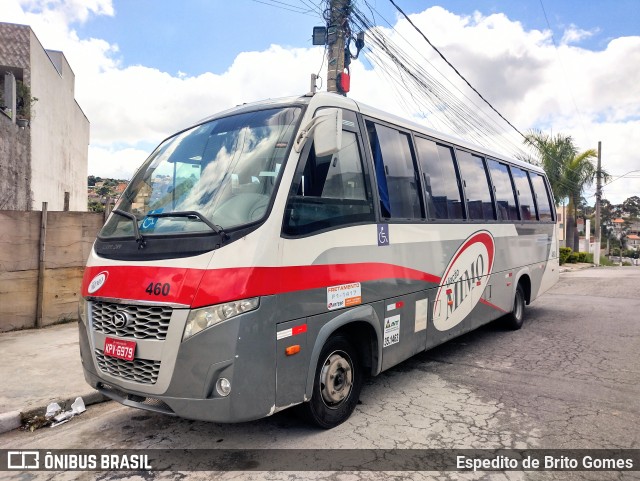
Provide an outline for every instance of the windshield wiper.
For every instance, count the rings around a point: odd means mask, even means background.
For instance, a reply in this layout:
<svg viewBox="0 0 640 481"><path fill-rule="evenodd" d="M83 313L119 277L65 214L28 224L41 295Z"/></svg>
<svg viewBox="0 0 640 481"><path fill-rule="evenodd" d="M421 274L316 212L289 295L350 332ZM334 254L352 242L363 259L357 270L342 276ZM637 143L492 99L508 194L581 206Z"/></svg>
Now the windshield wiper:
<svg viewBox="0 0 640 481"><path fill-rule="evenodd" d="M135 239L138 244L138 249L142 249L146 246L146 242L139 230L137 217L133 214L123 211L119 209L114 209L112 212L116 214L127 218L131 220L133 224L134 229L134 233Z"/></svg>
<svg viewBox="0 0 640 481"><path fill-rule="evenodd" d="M150 213L146 217L164 218L169 217L185 217L189 219L197 219L206 224L216 234L221 236L223 240L229 239L227 235L222 227L213 223L208 219L200 213L196 211L178 211L174 212Z"/></svg>

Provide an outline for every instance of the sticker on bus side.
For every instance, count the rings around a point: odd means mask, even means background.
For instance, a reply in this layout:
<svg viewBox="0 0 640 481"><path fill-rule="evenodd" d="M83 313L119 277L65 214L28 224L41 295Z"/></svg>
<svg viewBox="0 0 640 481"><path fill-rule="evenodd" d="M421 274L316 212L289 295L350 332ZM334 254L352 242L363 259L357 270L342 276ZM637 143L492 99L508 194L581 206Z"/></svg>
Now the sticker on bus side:
<svg viewBox="0 0 640 481"><path fill-rule="evenodd" d="M450 330L464 320L471 312L480 299L488 282L493 266L495 247L493 236L487 231L478 231L465 240L453 256L445 271L434 301L434 310L433 315L435 328L440 331ZM439 316L437 309L441 305Z"/></svg>
<svg viewBox="0 0 640 481"><path fill-rule="evenodd" d="M358 305L362 303L361 287L361 283L352 283L335 286L327 287L327 310L333 310Z"/></svg>
<svg viewBox="0 0 640 481"><path fill-rule="evenodd" d="M415 321L414 332L418 332L426 329L427 325L428 307L428 299L423 299L415 301Z"/></svg>
<svg viewBox="0 0 640 481"><path fill-rule="evenodd" d="M400 328L400 315L396 315L385 319L384 324L383 349L399 342Z"/></svg>

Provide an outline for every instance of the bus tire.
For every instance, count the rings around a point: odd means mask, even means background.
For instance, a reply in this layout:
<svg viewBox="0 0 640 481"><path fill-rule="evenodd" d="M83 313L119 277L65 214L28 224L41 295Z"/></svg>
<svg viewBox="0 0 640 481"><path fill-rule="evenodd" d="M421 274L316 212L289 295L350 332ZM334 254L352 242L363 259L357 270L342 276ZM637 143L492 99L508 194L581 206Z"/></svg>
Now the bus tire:
<svg viewBox="0 0 640 481"><path fill-rule="evenodd" d="M309 421L318 426L325 429L330 429L337 426L347 420L354 410L358 402L363 380L363 374L358 352L345 336L335 336L328 339L321 351L316 369L312 395L310 401L302 405L304 414Z"/></svg>
<svg viewBox="0 0 640 481"><path fill-rule="evenodd" d="M525 310L525 297L524 290L520 284L518 284L516 290L514 298L513 308L511 312L505 316L505 326L512 330L518 330L523 326Z"/></svg>

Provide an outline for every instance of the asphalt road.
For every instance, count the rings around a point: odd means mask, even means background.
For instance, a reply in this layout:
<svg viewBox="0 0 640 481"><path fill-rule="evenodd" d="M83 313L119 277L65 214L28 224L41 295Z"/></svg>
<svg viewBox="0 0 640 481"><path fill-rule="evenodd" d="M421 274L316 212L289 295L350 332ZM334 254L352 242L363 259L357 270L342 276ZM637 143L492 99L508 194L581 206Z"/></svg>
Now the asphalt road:
<svg viewBox="0 0 640 481"><path fill-rule="evenodd" d="M0 436L0 449L159 448L313 448L369 448L394 449L487 448L547 449L562 448L640 448L640 268L599 268L563 273L559 284L527 308L525 326L519 332L504 331L495 323L417 356L365 383L357 411L345 424L326 432L308 426L288 411L258 421L233 425L194 422L136 410L111 402L90 407L85 414L58 428L46 428L31 433L16 431ZM221 479L282 480L305 479L346 481L360 479L616 479L640 479L640 472L498 472L470 473L448 472L238 472L194 473L155 472L133 477L121 472L81 473L31 473L14 479L123 479Z"/></svg>

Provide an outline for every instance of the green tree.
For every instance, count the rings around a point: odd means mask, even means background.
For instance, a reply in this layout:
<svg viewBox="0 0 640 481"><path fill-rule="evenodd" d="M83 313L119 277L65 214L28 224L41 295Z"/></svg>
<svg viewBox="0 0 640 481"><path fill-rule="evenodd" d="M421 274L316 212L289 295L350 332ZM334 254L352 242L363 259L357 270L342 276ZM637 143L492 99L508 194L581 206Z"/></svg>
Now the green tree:
<svg viewBox="0 0 640 481"><path fill-rule="evenodd" d="M628 198L622 203L622 207L624 211L628 213L630 217L636 218L640 217L640 198L637 196L633 196Z"/></svg>
<svg viewBox="0 0 640 481"><path fill-rule="evenodd" d="M591 160L597 157L597 152L592 148L574 156L567 164L565 170L564 179L567 184L569 202L568 209L567 240L572 241L574 251L579 251L579 235L576 228L577 211L582 195L583 190L594 182L597 173L596 168ZM570 217L573 213L573 219Z"/></svg>
<svg viewBox="0 0 640 481"><path fill-rule="evenodd" d="M579 245L579 237L576 227L577 210L581 200L584 189L593 183L596 175L596 168L592 161L598 156L594 149L589 149L583 152L579 152L573 141L572 137L564 134L549 135L540 131L532 131L526 135L525 144L534 148L538 155L542 166L546 172L553 190L556 203L560 203L568 198L568 213L566 221L567 231L567 246L572 247L574 251L578 251ZM607 179L608 175L603 172L603 179Z"/></svg>
<svg viewBox="0 0 640 481"><path fill-rule="evenodd" d="M111 190L109 187L105 186L104 186L97 189L97 194L101 196L107 196L111 194Z"/></svg>

